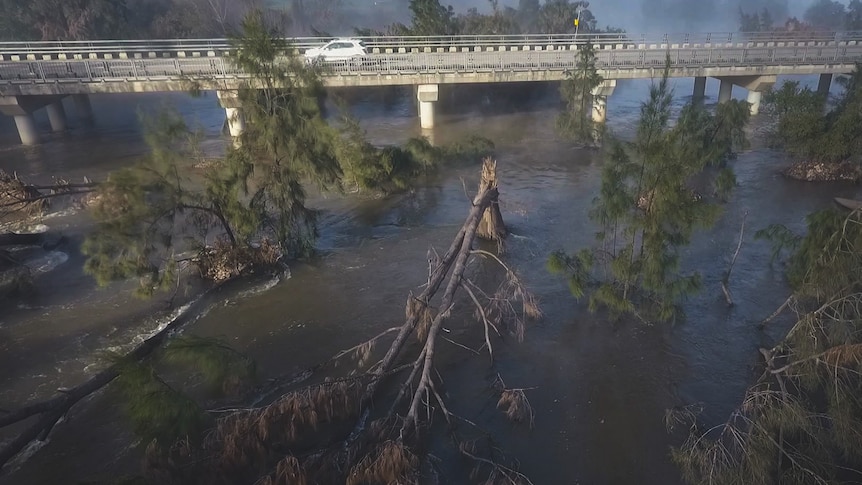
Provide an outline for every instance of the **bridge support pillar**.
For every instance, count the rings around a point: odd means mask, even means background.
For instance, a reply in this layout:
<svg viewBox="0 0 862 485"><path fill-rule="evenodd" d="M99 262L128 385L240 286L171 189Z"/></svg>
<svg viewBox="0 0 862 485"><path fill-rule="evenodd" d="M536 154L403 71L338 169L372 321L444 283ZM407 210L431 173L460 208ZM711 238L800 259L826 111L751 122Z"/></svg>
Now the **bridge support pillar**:
<svg viewBox="0 0 862 485"><path fill-rule="evenodd" d="M604 123L606 120L607 102L607 98L612 95L615 89L616 83L616 79L608 79L610 80L605 80L598 86L591 91L592 99L593 97L592 108L592 121L596 123Z"/></svg>
<svg viewBox="0 0 862 485"><path fill-rule="evenodd" d="M53 103L46 106L46 109L52 131L57 132L61 132L66 130L66 114L62 102L62 98Z"/></svg>
<svg viewBox="0 0 862 485"><path fill-rule="evenodd" d="M21 141L23 145L34 145L39 143L39 136L33 117L31 113L27 113L14 116L15 121Z"/></svg>
<svg viewBox="0 0 862 485"><path fill-rule="evenodd" d="M235 138L241 136L244 130L245 126L244 118L239 108L225 108L226 116L230 135Z"/></svg>
<svg viewBox="0 0 862 485"><path fill-rule="evenodd" d="M94 119L93 112L89 97L87 94L74 94L72 98L78 117L86 123L91 124Z"/></svg>
<svg viewBox="0 0 862 485"><path fill-rule="evenodd" d="M230 134L235 140L235 144L238 143L237 138L242 135L245 127L245 123L237 91L229 91L219 90L217 95L220 105L225 109L228 128Z"/></svg>
<svg viewBox="0 0 862 485"><path fill-rule="evenodd" d="M606 119L606 110L607 98L602 96L596 96L593 98L592 113L592 121L595 123L605 123Z"/></svg>
<svg viewBox="0 0 862 485"><path fill-rule="evenodd" d="M750 115L758 115L762 97L762 93L757 91L749 91L747 97L747 101L750 106Z"/></svg>
<svg viewBox="0 0 862 485"><path fill-rule="evenodd" d="M14 117L22 144L27 145L37 144L39 141L39 134L36 128L32 113L37 110L43 107L60 102L62 96L48 95L34 95L30 96L0 96L0 113Z"/></svg>
<svg viewBox="0 0 862 485"><path fill-rule="evenodd" d="M437 84L424 84L417 87L417 99L419 103L419 108L420 126L424 129L429 129L434 127L434 104L438 101L439 89Z"/></svg>
<svg viewBox="0 0 862 485"><path fill-rule="evenodd" d="M705 99L706 77L694 77L693 101L697 103L701 102Z"/></svg>
<svg viewBox="0 0 862 485"><path fill-rule="evenodd" d="M818 93L824 95L828 95L831 86L833 75L831 74L820 74L819 79L817 90Z"/></svg>
<svg viewBox="0 0 862 485"><path fill-rule="evenodd" d="M720 79L720 83L718 101L720 103L725 103L731 99L733 84L729 79Z"/></svg>

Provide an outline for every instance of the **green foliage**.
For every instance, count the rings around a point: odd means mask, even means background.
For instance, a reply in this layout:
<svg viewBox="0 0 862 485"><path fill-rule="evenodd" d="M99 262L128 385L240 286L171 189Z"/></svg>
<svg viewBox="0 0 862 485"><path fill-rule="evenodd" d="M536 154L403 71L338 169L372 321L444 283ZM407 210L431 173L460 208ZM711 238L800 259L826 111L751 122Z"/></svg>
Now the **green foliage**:
<svg viewBox="0 0 862 485"><path fill-rule="evenodd" d="M755 240L760 239L765 240L771 243L773 247L771 258L771 264L780 256L784 250L794 251L799 245L801 241L801 237L797 235L781 224L772 224L760 230L755 233Z"/></svg>
<svg viewBox="0 0 862 485"><path fill-rule="evenodd" d="M565 275L568 279L568 285L571 292L576 298L582 298L585 294L590 283L590 275L594 262L594 258L592 252L588 250L583 250L573 256L569 256L564 252L559 250L552 253L547 262L547 269L553 274L560 274Z"/></svg>
<svg viewBox="0 0 862 485"><path fill-rule="evenodd" d="M438 0L410 0L411 26L394 23L382 31L358 28L354 30L359 35L509 35L537 33L562 34L575 32L574 20L578 17L578 10L581 9L579 33L597 33L603 30L597 28L596 18L588 8L590 2L577 0L548 0L541 4L539 0L519 0L517 8L501 6L499 0L488 0L491 8L491 13L480 13L477 8L470 8L465 13L457 14L451 5L445 6ZM604 32L623 33L622 29L607 26Z"/></svg>
<svg viewBox="0 0 862 485"><path fill-rule="evenodd" d="M670 320L676 316L678 302L699 288L702 280L697 273L686 275L680 273L680 252L690 241L696 229L711 227L721 211L718 203L694 193L687 185L694 176L712 175L718 192L726 193L736 182L725 161L746 144L743 128L748 119L747 103L731 102L710 114L694 103L684 107L675 126L670 124L672 98L666 72L661 81L651 87L649 100L642 105L636 138L631 144L612 139L603 171L599 196L595 200L590 216L601 228L597 236L602 246L597 252L599 264L594 266L583 251L573 258L556 253L549 262L550 269L569 274L569 283L574 295L580 297L588 284L596 286L588 302L591 309L606 308L613 314L632 313L644 319ZM601 275L596 275L596 269L601 269Z"/></svg>
<svg viewBox="0 0 862 485"><path fill-rule="evenodd" d="M149 296L154 292L171 286L175 280L176 265L173 253L175 236L189 235L182 231L181 217L189 206L198 203L197 197L186 189L187 180L180 175L179 165L192 156L188 149L193 136L178 116L164 111L147 129L147 141L152 150L151 154L134 166L114 172L98 189L98 198L92 212L97 222L96 228L85 240L82 250L88 257L84 270L95 277L98 284L104 286L115 279L140 278L138 296Z"/></svg>
<svg viewBox="0 0 862 485"><path fill-rule="evenodd" d="M519 18L518 11L510 7L499 8L497 0L491 0L492 11L491 15L479 13L476 8L469 9L466 14L456 16L457 32L473 35L511 35L521 33L521 23L525 20Z"/></svg>
<svg viewBox="0 0 862 485"><path fill-rule="evenodd" d="M152 152L135 166L112 173L99 190L100 201L94 211L98 229L86 239L83 249L88 258L85 268L102 286L113 280L136 277L140 279L139 295L146 296L172 285L176 278L176 252L194 249L200 257L214 236L213 245L240 255L257 240L273 235L279 250L290 257L306 255L312 250L316 235L315 212L305 206L306 195L303 183L310 181L324 188L336 185L342 174L336 155L337 132L322 120L318 99L324 93L319 73L293 56L282 56L291 48L277 32L266 27L259 11L243 21L243 36L233 40L237 52L231 59L253 77L238 90L236 100L245 119L246 128L239 139L239 146L229 147L223 161L205 170L202 182L184 175L185 169L199 154L197 139L176 114L167 112L147 122L147 141Z"/></svg>
<svg viewBox="0 0 862 485"><path fill-rule="evenodd" d="M164 354L165 363L178 364L191 367L202 376L211 391L232 395L256 379L256 365L254 361L233 349L220 340L216 339L185 335L174 339L166 346Z"/></svg>
<svg viewBox="0 0 862 485"><path fill-rule="evenodd" d="M774 142L796 157L820 162L835 163L857 158L862 151L862 137L858 137L858 127L862 122L862 84L860 84L860 74L858 66L848 80L842 81L843 91L829 111L824 113L826 97L807 88L801 88L798 82L790 81L783 84L780 88L766 96L766 105L776 118L777 122L773 135Z"/></svg>
<svg viewBox="0 0 862 485"><path fill-rule="evenodd" d="M167 38L210 38L224 35L252 4L250 0L66 0L59 2L52 0L0 0L0 40L69 40Z"/></svg>
<svg viewBox="0 0 862 485"><path fill-rule="evenodd" d="M768 8L763 8L759 13L755 12L751 14L746 13L740 5L739 12L740 32L768 32L773 30L774 22L772 15Z"/></svg>
<svg viewBox="0 0 862 485"><path fill-rule="evenodd" d="M336 184L341 174L335 151L336 132L321 118L319 99L325 92L320 76L314 67L308 66L297 56L282 56L291 50L290 44L275 30L267 28L261 12L257 10L242 21L242 37L234 37L231 42L236 50L233 62L252 77L236 93L247 126L239 138L237 151L254 164L254 172L260 176L252 199L269 215L269 226L274 230L277 241L290 256L307 255L312 249L316 234L316 213L305 206L306 194L302 181L310 181L322 188L330 187Z"/></svg>
<svg viewBox="0 0 862 485"><path fill-rule="evenodd" d="M806 236L799 238L781 226L771 226L757 235L778 242L777 248L794 247L786 269L797 301L798 319L782 341L771 349L760 349L766 358L766 370L725 424L703 431L693 416L689 438L671 454L688 483L726 484L845 483L841 480L858 475L862 462L862 310L862 213L827 210L810 214Z"/></svg>
<svg viewBox="0 0 862 485"><path fill-rule="evenodd" d="M1 0L0 9L3 13L0 19L0 40L84 40L114 37L122 33L129 12L124 2L108 0L66 0L62 2L47 0L31 0L24 2L13 0Z"/></svg>
<svg viewBox="0 0 862 485"><path fill-rule="evenodd" d="M120 359L117 363L120 373L111 388L119 394L125 413L132 424L135 433L146 443L155 440L164 445L172 444L178 439L199 440L204 429L211 423L205 411L192 400L163 381L150 366Z"/></svg>
<svg viewBox="0 0 862 485"><path fill-rule="evenodd" d="M546 0L539 10L538 19L538 32L550 34L560 34L573 33L577 30L580 33L584 33L595 32L597 23L595 17L588 8L589 2L585 1L557 0ZM580 18L580 27L576 29L574 22L578 17L578 10L581 9Z"/></svg>
<svg viewBox="0 0 862 485"><path fill-rule="evenodd" d="M842 30L845 26L845 21L847 16L847 12L843 3L832 0L817 0L804 12L804 20L814 28L820 30L832 31L833 30Z"/></svg>
<svg viewBox="0 0 862 485"><path fill-rule="evenodd" d="M177 253L189 250L204 251L207 238L225 239L231 247L248 246L259 233L265 217L264 207L257 198L248 198L248 182L253 166L246 154L230 148L224 161L207 170L202 183L193 180L185 173L191 161L198 158L198 135L187 128L176 112L162 111L157 117L144 120L147 141L151 152L135 165L111 173L106 181L99 186L92 213L97 222L95 230L88 235L82 247L83 253L88 257L84 268L102 287L115 280L138 278L140 284L136 292L137 296L146 297L175 285L177 278Z"/></svg>
<svg viewBox="0 0 862 485"><path fill-rule="evenodd" d="M812 213L807 219L808 231L798 244L795 252L788 260L787 276L792 288L800 295L815 298L820 301L853 288L860 283L859 271L862 270L862 215L857 210L848 216L835 208Z"/></svg>
<svg viewBox="0 0 862 485"><path fill-rule="evenodd" d="M455 15L452 6L445 7L440 4L439 0L410 0L409 6L412 16L412 25L409 32L413 35L425 36L438 35L452 35L457 34L457 25L455 21Z"/></svg>
<svg viewBox="0 0 862 485"><path fill-rule="evenodd" d="M575 69L565 73L566 78L561 84L560 93L567 106L566 110L561 113L557 120L557 128L559 132L566 136L583 143L590 143L597 139L601 126L592 120L592 114L593 90L602 84L603 78L598 72L594 47L590 42L579 48L578 60Z"/></svg>
<svg viewBox="0 0 862 485"><path fill-rule="evenodd" d="M846 19L845 29L849 31L858 31L862 30L862 0L850 0Z"/></svg>
<svg viewBox="0 0 862 485"><path fill-rule="evenodd" d="M342 182L351 187L385 193L397 192L408 188L417 177L435 166L436 161L415 157L412 151L396 147L377 148L367 141L358 121L348 116L342 116L342 137L336 148L336 154L344 174Z"/></svg>
<svg viewBox="0 0 862 485"><path fill-rule="evenodd" d="M396 146L376 147L367 141L364 132L356 120L349 116L341 115L342 135L336 149L336 153L344 174L343 181L347 186L386 194L405 190L412 186L417 177L424 175L445 164L469 159L478 160L490 154L493 149L493 143L483 137L471 136L450 145L435 148L425 137L411 138L401 147Z"/></svg>

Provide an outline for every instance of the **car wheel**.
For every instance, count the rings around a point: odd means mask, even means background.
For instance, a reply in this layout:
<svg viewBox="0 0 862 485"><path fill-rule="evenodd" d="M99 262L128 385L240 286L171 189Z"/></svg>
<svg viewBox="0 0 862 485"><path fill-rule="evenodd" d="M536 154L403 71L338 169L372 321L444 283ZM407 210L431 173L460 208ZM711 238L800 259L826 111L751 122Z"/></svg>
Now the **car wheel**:
<svg viewBox="0 0 862 485"><path fill-rule="evenodd" d="M350 59L350 63L351 67L356 68L360 67L362 65L362 61L361 57L355 56Z"/></svg>

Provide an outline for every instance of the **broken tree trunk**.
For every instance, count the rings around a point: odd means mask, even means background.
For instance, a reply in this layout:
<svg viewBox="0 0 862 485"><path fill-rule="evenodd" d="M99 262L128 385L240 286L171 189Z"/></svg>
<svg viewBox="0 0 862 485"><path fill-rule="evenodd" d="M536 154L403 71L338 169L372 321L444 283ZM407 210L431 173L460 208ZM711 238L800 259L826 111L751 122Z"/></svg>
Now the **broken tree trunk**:
<svg viewBox="0 0 862 485"><path fill-rule="evenodd" d="M732 271L739 254L743 241L745 229L745 225L748 214L747 210L743 215L738 241L736 248L728 268L723 277L721 283L721 288L726 300L728 306L733 306L734 303L729 288L729 282Z"/></svg>
<svg viewBox="0 0 862 485"><path fill-rule="evenodd" d="M507 235L507 230L503 221L496 194L484 212L478 227L477 234L480 238L498 242L499 244ZM485 185L490 189L497 191L496 162L486 158L483 164L482 175L480 183L480 192Z"/></svg>
<svg viewBox="0 0 862 485"><path fill-rule="evenodd" d="M37 420L12 440L4 444L0 451L0 470L26 446L34 440L44 441L58 421L78 402L107 385L119 375L119 365L114 364L93 376L84 383L69 389L58 389L58 395L50 399L27 405L10 412L0 412L0 429L38 415ZM188 321L188 316L199 310L205 299L201 297L182 314L178 316L161 330L145 340L124 356L124 360L140 361L149 355L163 343L171 332Z"/></svg>
<svg viewBox="0 0 862 485"><path fill-rule="evenodd" d="M365 409L354 433L364 425L370 411L366 405L372 400L380 382L380 377L389 372L409 336L416 328L420 320L430 308L430 301L436 293L445 279L456 258L463 254L465 258L472 245L473 238L483 220L488 219L488 233L504 238L506 231L497 204L498 195L496 171L496 162L486 158L483 162L482 175L479 185L479 191L474 198L470 213L445 254L433 268L427 285L419 296L409 295L406 308L407 321L402 326L396 338L381 361L372 373L372 379L362 399L362 405ZM496 217L487 216L492 204L496 207Z"/></svg>

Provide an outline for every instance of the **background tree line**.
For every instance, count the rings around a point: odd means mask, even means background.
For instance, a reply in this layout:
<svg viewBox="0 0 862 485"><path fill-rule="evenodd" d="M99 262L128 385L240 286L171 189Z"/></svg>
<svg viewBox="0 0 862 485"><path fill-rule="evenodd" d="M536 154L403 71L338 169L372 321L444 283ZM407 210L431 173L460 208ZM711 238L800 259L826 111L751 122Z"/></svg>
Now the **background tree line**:
<svg viewBox="0 0 862 485"><path fill-rule="evenodd" d="M579 33L622 32L622 29L610 27L600 28L596 18L589 9L590 2L578 0L520 0L517 7L501 6L498 0L489 0L490 13L482 13L475 7L458 14L452 5L442 5L439 0L410 0L411 25L396 23L389 26L383 31L359 28L355 31L360 35L486 35L545 34L563 34L574 33L576 29L574 23L580 9L580 22Z"/></svg>
<svg viewBox="0 0 862 485"><path fill-rule="evenodd" d="M768 5L759 10L739 7L739 31L744 32L801 31L817 30L822 31L857 31L862 30L862 0L850 0L848 4L833 0L817 0L806 9L801 20L789 16L786 4Z"/></svg>
<svg viewBox="0 0 862 485"><path fill-rule="evenodd" d="M243 15L255 8L267 11L267 22L277 26L289 36L332 35L327 30L340 31L354 27L359 34L426 35L488 34L571 33L575 31L574 20L582 8L580 32L621 31L610 27L601 29L589 7L589 1L571 0L520 0L517 8L501 6L497 0L489 0L490 12L485 14L474 8L457 14L451 5L445 6L438 0L409 0L410 25L395 22L382 30L365 28L355 17L347 13L377 6L346 5L344 0L288 0L279 4L260 0L73 0L58 2L43 0L24 2L17 0L0 0L0 40L77 40L123 38L192 38L223 37L236 30Z"/></svg>

